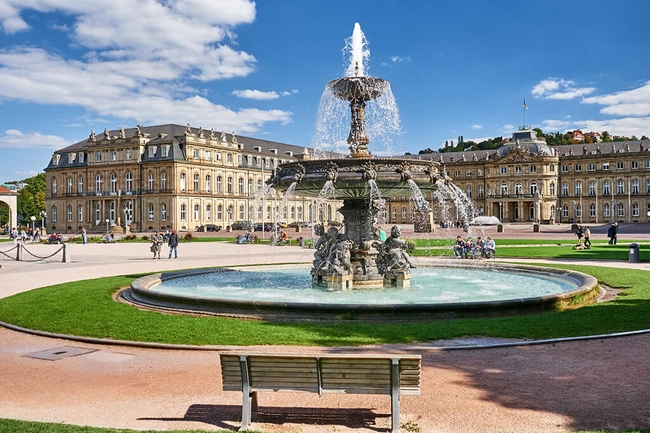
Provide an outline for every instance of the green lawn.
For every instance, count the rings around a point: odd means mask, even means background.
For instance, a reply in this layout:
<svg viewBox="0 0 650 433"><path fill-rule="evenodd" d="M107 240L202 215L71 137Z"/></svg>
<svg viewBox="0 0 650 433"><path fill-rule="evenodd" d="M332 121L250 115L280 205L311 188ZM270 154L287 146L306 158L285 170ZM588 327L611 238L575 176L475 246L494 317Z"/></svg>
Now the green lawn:
<svg viewBox="0 0 650 433"><path fill-rule="evenodd" d="M650 329L650 273L645 271L587 266L556 265L557 268L580 270L592 275L608 286L625 289L619 299L572 310L549 312L533 315L493 318L469 318L439 321L404 323L368 323L351 319L328 323L247 321L230 318L173 315L141 310L113 301L112 296L120 287L127 286L137 275L122 276L67 283L29 291L0 300L0 320L28 328L58 333L111 339L199 345L322 345L327 346L417 342L480 335L492 337L542 339Z"/></svg>
<svg viewBox="0 0 650 433"><path fill-rule="evenodd" d="M100 428L83 426L77 426L55 423L46 423L22 421L5 419L0 419L0 432L5 433L136 433L135 430L122 429ZM644 429L638 430L622 430L618 431L608 430L581 431L577 433L650 433L650 429ZM167 430L166 433L197 433L204 432L204 430ZM158 433L157 431L147 430L138 430L137 433ZM404 425L402 431L408 431ZM256 431L248 430L252 433L256 433ZM221 430L223 432L232 430Z"/></svg>

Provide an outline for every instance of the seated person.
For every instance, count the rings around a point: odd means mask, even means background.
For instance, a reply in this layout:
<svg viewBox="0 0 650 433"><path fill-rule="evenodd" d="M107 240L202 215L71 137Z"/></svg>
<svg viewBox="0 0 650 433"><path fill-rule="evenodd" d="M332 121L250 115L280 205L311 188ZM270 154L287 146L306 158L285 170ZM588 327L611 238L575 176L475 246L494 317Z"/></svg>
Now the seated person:
<svg viewBox="0 0 650 433"><path fill-rule="evenodd" d="M281 231L280 234L279 239L280 243L289 243L289 239L286 233L287 232Z"/></svg>
<svg viewBox="0 0 650 433"><path fill-rule="evenodd" d="M488 235L485 245L485 257L487 258L494 257L496 254L496 246L494 240L490 237Z"/></svg>
<svg viewBox="0 0 650 433"><path fill-rule="evenodd" d="M466 245L461 236L459 234L456 239L454 246L454 253L457 258L462 258L466 253L465 251Z"/></svg>
<svg viewBox="0 0 650 433"><path fill-rule="evenodd" d="M49 244L53 244L57 242L58 240L58 238L56 232L54 232L49 236L48 241Z"/></svg>

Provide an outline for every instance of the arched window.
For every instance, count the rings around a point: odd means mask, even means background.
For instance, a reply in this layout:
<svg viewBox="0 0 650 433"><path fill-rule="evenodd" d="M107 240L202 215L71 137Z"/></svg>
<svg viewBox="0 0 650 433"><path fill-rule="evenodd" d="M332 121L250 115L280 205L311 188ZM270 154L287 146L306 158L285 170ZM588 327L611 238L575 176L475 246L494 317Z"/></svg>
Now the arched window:
<svg viewBox="0 0 650 433"><path fill-rule="evenodd" d="M245 218L245 208L243 204L239 206L239 220L244 220Z"/></svg>
<svg viewBox="0 0 650 433"><path fill-rule="evenodd" d="M193 177L193 188L194 192L199 192L200 190L199 181L200 183L200 177L198 173L195 173Z"/></svg>
<svg viewBox="0 0 650 433"><path fill-rule="evenodd" d="M243 195L244 193L244 180L243 178L239 178L238 183L238 194Z"/></svg>
<svg viewBox="0 0 650 433"><path fill-rule="evenodd" d="M147 207L148 221L154 221L154 207L152 203L149 203Z"/></svg>
<svg viewBox="0 0 650 433"><path fill-rule="evenodd" d="M83 221L83 207L82 205L78 205L78 221L81 222Z"/></svg>
<svg viewBox="0 0 650 433"><path fill-rule="evenodd" d="M550 196L555 196L556 193L555 188L555 184L550 182L549 189Z"/></svg>
<svg viewBox="0 0 650 433"><path fill-rule="evenodd" d="M507 196L508 194L508 187L507 183L502 183L500 186L501 197L502 196Z"/></svg>
<svg viewBox="0 0 650 433"><path fill-rule="evenodd" d="M109 206L109 219L111 223L114 223L116 218L115 207L115 202L111 202Z"/></svg>
<svg viewBox="0 0 650 433"><path fill-rule="evenodd" d="M131 172L127 172L125 176L125 189L127 193L128 193L132 192L133 186L133 176Z"/></svg>
<svg viewBox="0 0 650 433"><path fill-rule="evenodd" d="M223 207L222 205L218 205L217 208L217 220L222 220L223 214Z"/></svg>
<svg viewBox="0 0 650 433"><path fill-rule="evenodd" d="M232 194L233 192L233 181L232 177L228 177L227 180L227 192L228 194Z"/></svg>
<svg viewBox="0 0 650 433"><path fill-rule="evenodd" d="M186 219L186 215L187 209L186 204L182 204L180 210L180 217L181 221L185 221Z"/></svg>
<svg viewBox="0 0 650 433"><path fill-rule="evenodd" d="M193 217L195 221L198 221L199 219L200 212L200 208L199 204L195 204L193 208Z"/></svg>
<svg viewBox="0 0 650 433"><path fill-rule="evenodd" d="M102 176L101 174L97 174L95 179L96 183L96 193L99 195L101 193L102 189Z"/></svg>
<svg viewBox="0 0 650 433"><path fill-rule="evenodd" d="M166 221L167 219L167 207L165 203L162 203L160 206L160 217L161 221Z"/></svg>
<svg viewBox="0 0 650 433"><path fill-rule="evenodd" d="M73 206L69 205L67 207L67 220L68 222L72 222L73 220L73 212L72 207Z"/></svg>
<svg viewBox="0 0 650 433"><path fill-rule="evenodd" d="M73 191L73 181L72 177L68 177L67 180L67 191L66 191L68 195L72 195Z"/></svg>
<svg viewBox="0 0 650 433"><path fill-rule="evenodd" d="M217 181L216 188L218 193L221 193L222 191L222 176L217 176L217 178L216 183Z"/></svg>
<svg viewBox="0 0 650 433"><path fill-rule="evenodd" d="M147 178L147 189L149 192L153 192L154 191L155 183L154 176L153 172L149 172Z"/></svg>
<svg viewBox="0 0 650 433"><path fill-rule="evenodd" d="M531 195L536 195L538 192L537 183L533 181L534 182L530 182L529 186L529 190Z"/></svg>
<svg viewBox="0 0 650 433"><path fill-rule="evenodd" d="M117 191L117 177L115 173L111 173L110 176L110 192L112 193L116 193Z"/></svg>
<svg viewBox="0 0 650 433"><path fill-rule="evenodd" d="M205 178L205 189L207 193L211 192L211 175L207 174Z"/></svg>
<svg viewBox="0 0 650 433"><path fill-rule="evenodd" d="M51 217L51 221L53 222L57 222L57 210L56 206L52 206L51 209L50 213Z"/></svg>
<svg viewBox="0 0 650 433"><path fill-rule="evenodd" d="M575 195L579 197L580 196L582 195L582 183L579 181L575 183Z"/></svg>
<svg viewBox="0 0 650 433"><path fill-rule="evenodd" d="M205 214L206 220L210 221L211 219L211 205L209 204L206 205Z"/></svg>
<svg viewBox="0 0 650 433"><path fill-rule="evenodd" d="M520 182L516 182L518 183L515 183L515 194L518 195L522 195L523 193L523 188L521 183Z"/></svg>
<svg viewBox="0 0 650 433"><path fill-rule="evenodd" d="M84 177L80 176L78 178L78 189L77 193L80 195L83 194L84 190L84 185L83 187L84 181L83 183L83 178Z"/></svg>
<svg viewBox="0 0 650 433"><path fill-rule="evenodd" d="M166 181L167 183L167 179L166 172L162 172L160 175L160 188L161 192L166 192L167 188Z"/></svg>
<svg viewBox="0 0 650 433"><path fill-rule="evenodd" d="M233 206L231 205L229 205L227 209L228 220L231 221L233 218Z"/></svg>
<svg viewBox="0 0 650 433"><path fill-rule="evenodd" d="M186 175L184 172L180 174L180 190L181 192L185 192L186 190Z"/></svg>
<svg viewBox="0 0 650 433"><path fill-rule="evenodd" d="M100 204L99 202L96 202L94 207L95 215L95 224L98 225L100 224L100 217L101 213Z"/></svg>
<svg viewBox="0 0 650 433"><path fill-rule="evenodd" d="M51 194L52 196L56 196L57 194L57 182L56 177L53 177L51 180Z"/></svg>

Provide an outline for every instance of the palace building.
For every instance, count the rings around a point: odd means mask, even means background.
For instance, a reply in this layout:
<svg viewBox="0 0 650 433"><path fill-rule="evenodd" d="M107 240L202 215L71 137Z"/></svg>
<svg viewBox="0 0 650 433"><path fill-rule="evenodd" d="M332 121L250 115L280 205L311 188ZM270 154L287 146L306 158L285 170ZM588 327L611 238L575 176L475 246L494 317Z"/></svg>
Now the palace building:
<svg viewBox="0 0 650 433"><path fill-rule="evenodd" d="M297 223L319 221L341 221L340 202L329 201L323 207L308 198L273 195L263 200L256 199L274 170L282 163L315 158L315 151L308 148L177 125L167 124L103 132L55 152L45 172L48 186L46 198L48 230L71 233L77 232L83 227L92 232L105 232L108 226L117 230L138 231L169 230L192 231L209 223L226 228L236 221ZM523 128L514 133L511 141L499 149L417 155L411 157L439 162L460 189L474 201L477 214L497 217L501 222L562 223L648 222L650 210L650 146L641 141L608 142L550 147L531 129ZM414 219L409 197L387 197L385 220L391 224L411 224ZM458 218L451 202L444 204L430 196L434 217L438 222L443 216L442 206L448 207L447 218ZM327 158L341 158L339 154L329 154Z"/></svg>
<svg viewBox="0 0 650 433"><path fill-rule="evenodd" d="M315 218L326 221L342 219L334 202L315 207L311 199L297 197L287 200L278 194L257 201L255 197L277 166L286 162L313 158L313 151L306 148L263 140L172 124L109 131L97 134L93 131L88 139L56 151L45 170L47 185L47 230L70 233L78 232L82 227L91 232L106 232L108 227L113 230L138 231L170 230L191 231L208 224L226 228L236 221L269 222L306 222ZM312 215L316 208L319 215Z"/></svg>
<svg viewBox="0 0 650 433"><path fill-rule="evenodd" d="M650 221L650 146L642 141L608 142L566 145L551 147L537 137L535 130L523 128L514 133L511 141L498 149L416 155L412 157L437 161L444 165L453 182L472 200L479 215L494 216L502 222L526 222L546 224L565 223L646 222ZM387 218L390 223L411 223L411 214L408 197L397 197L387 200ZM439 220L442 213L440 203L431 197L435 219ZM455 220L454 208L446 214Z"/></svg>

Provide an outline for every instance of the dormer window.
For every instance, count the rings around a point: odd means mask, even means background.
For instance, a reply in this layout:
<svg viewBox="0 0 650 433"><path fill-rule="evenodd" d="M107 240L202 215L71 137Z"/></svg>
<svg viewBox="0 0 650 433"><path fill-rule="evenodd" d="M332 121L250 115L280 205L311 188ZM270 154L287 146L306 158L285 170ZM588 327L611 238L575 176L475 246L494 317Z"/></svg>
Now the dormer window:
<svg viewBox="0 0 650 433"><path fill-rule="evenodd" d="M80 153L79 154L79 163L84 163L84 155L86 155L82 152Z"/></svg>
<svg viewBox="0 0 650 433"><path fill-rule="evenodd" d="M97 162L101 162L102 158L101 157L101 152L97 151L96 153L95 151L95 161Z"/></svg>
<svg viewBox="0 0 650 433"><path fill-rule="evenodd" d="M199 159L199 149L193 149L193 158L195 159Z"/></svg>
<svg viewBox="0 0 650 433"><path fill-rule="evenodd" d="M293 157L293 151L285 151L284 153L290 157Z"/></svg>
<svg viewBox="0 0 650 433"><path fill-rule="evenodd" d="M69 153L68 156L68 164L73 164L75 160L76 156L76 154L74 153Z"/></svg>
<svg viewBox="0 0 650 433"><path fill-rule="evenodd" d="M149 157L151 158L155 157L156 149L156 147L154 146L150 146L149 149Z"/></svg>
<svg viewBox="0 0 650 433"><path fill-rule="evenodd" d="M130 160L132 155L132 150L130 149L126 149L125 152L125 158L126 160Z"/></svg>
<svg viewBox="0 0 650 433"><path fill-rule="evenodd" d="M278 154L278 150L276 149L269 149L269 153L270 152L274 154Z"/></svg>
<svg viewBox="0 0 650 433"><path fill-rule="evenodd" d="M254 146L253 149L258 152L262 152L260 151L262 150L260 146Z"/></svg>
<svg viewBox="0 0 650 433"><path fill-rule="evenodd" d="M117 152L113 150L110 153L110 160L112 161L116 161L117 159Z"/></svg>
<svg viewBox="0 0 650 433"><path fill-rule="evenodd" d="M166 146L161 146L161 156L163 157L167 157L168 155L169 147L168 145Z"/></svg>

